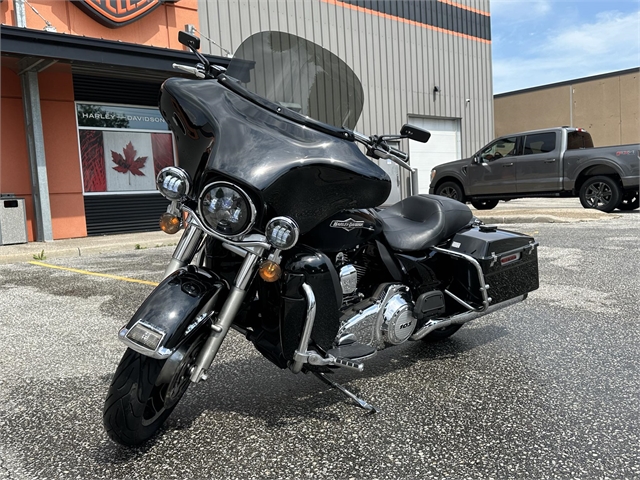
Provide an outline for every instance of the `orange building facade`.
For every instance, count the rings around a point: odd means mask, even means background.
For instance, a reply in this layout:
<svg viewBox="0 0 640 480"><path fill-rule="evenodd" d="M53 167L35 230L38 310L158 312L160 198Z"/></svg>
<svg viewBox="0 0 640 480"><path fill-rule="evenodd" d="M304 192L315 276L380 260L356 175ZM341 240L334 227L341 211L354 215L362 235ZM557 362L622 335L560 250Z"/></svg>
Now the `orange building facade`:
<svg viewBox="0 0 640 480"><path fill-rule="evenodd" d="M28 240L35 241L80 237L94 234L129 231L126 225L135 222L136 205L144 206L143 198L153 203L156 209L163 208L160 196L145 183L145 193L134 195L125 190L109 195L105 186L93 197L87 177L90 173L83 157L83 134L93 130L105 138L104 146L109 138L119 139L127 134L150 144L147 138L160 139L171 148L171 136L166 127L156 134L154 130L162 120L157 113L157 94L161 81L174 74L171 69L172 62L195 63L194 57L177 42L178 32L188 25L198 25L197 0L84 0L85 4L68 0L29 0L38 14L21 0L1 0L0 17L2 23L1 106L0 194L12 194L25 200ZM91 111L119 111L148 120L147 124L138 124L136 133L112 128L123 125L104 124L94 127L81 126L81 112ZM111 204L121 207L106 207L101 210L122 208L121 222L102 219L99 205ZM93 222L103 226L92 231L87 215L90 208L97 212ZM115 161L128 153L119 147L113 147L111 155ZM32 128L30 117L34 111L41 128ZM122 167L106 164L107 177ZM46 177L38 179L34 169L42 172L43 160ZM156 161L156 143L147 148ZM37 162L34 156L34 146L41 148ZM39 204L38 196L47 194L49 199ZM127 111L126 106L132 104L142 109ZM212 62L224 65L219 57L210 57ZM105 12L101 21L99 12L91 12L94 7ZM116 28L114 22L120 18L125 24ZM155 178L150 166L147 176ZM32 94L26 93L29 80ZM117 224L106 229L108 221ZM139 181L134 172L129 178ZM34 101L33 84L37 86ZM38 214L38 208L43 207L43 213Z"/></svg>

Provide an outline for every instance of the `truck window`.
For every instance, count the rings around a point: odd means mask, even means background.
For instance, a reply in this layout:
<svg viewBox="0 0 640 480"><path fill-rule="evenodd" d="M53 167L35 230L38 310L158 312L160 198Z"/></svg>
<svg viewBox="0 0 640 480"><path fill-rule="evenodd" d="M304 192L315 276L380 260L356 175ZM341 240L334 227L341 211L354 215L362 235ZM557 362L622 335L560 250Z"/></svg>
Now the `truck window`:
<svg viewBox="0 0 640 480"><path fill-rule="evenodd" d="M588 132L575 131L568 133L568 137L567 150L590 148L594 147L592 139Z"/></svg>
<svg viewBox="0 0 640 480"><path fill-rule="evenodd" d="M524 155L547 153L554 151L556 147L556 132L546 132L537 134L527 135L525 140L524 151Z"/></svg>
<svg viewBox="0 0 640 480"><path fill-rule="evenodd" d="M490 161L509 156L515 155L517 137L509 137L500 139L494 142L482 151L480 155L483 160Z"/></svg>

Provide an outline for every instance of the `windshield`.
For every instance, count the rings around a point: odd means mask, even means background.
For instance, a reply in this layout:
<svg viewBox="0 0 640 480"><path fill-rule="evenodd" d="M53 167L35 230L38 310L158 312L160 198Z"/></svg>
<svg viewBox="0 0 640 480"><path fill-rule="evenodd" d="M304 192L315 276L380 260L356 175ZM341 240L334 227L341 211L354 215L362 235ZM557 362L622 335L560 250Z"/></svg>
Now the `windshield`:
<svg viewBox="0 0 640 480"><path fill-rule="evenodd" d="M238 79L249 91L283 107L318 121L337 127L343 127L353 130L362 111L364 94L360 81L348 65L329 51L307 40L288 33L269 31L255 34L244 41L237 50L226 72L228 76Z"/></svg>

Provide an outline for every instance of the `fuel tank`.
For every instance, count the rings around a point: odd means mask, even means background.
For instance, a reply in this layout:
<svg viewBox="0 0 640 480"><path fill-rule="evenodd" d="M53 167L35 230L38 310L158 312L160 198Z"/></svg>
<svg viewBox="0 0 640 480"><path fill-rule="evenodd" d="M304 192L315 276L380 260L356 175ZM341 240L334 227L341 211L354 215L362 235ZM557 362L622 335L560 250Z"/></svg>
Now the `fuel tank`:
<svg viewBox="0 0 640 480"><path fill-rule="evenodd" d="M373 211L367 210L344 210L321 222L306 235L301 237L299 242L325 252L337 252L350 249L363 244L382 233L382 224Z"/></svg>

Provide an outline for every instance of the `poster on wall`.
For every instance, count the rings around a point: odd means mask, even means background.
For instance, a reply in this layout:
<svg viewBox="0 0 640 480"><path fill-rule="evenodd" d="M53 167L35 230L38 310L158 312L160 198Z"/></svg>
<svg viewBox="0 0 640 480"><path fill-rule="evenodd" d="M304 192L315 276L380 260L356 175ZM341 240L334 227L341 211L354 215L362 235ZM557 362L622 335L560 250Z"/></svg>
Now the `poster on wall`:
<svg viewBox="0 0 640 480"><path fill-rule="evenodd" d="M155 191L155 178L161 169L175 164L173 137L166 124L156 109L132 107L77 104L78 122L84 192L89 193L144 192Z"/></svg>

